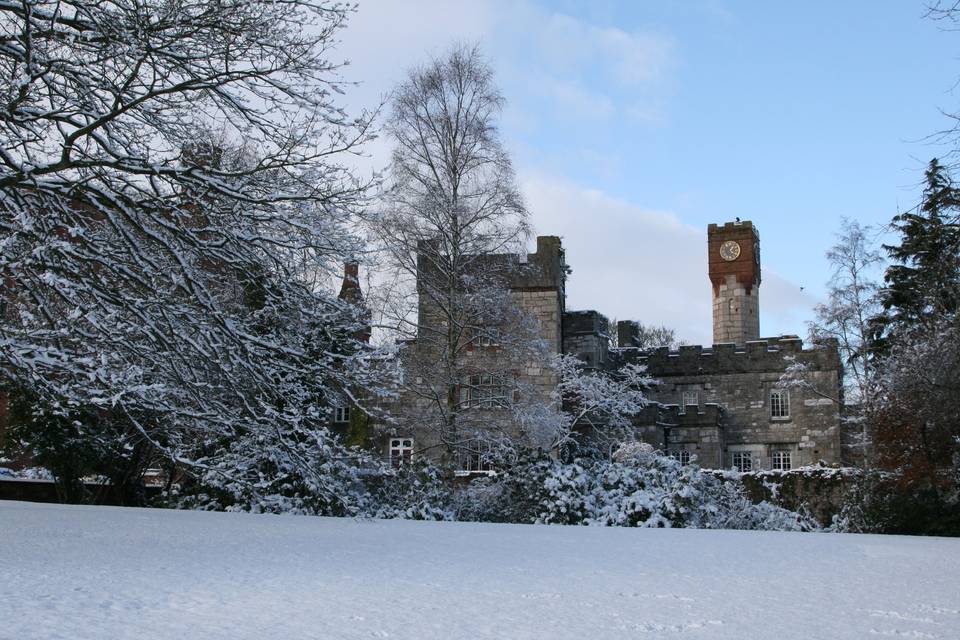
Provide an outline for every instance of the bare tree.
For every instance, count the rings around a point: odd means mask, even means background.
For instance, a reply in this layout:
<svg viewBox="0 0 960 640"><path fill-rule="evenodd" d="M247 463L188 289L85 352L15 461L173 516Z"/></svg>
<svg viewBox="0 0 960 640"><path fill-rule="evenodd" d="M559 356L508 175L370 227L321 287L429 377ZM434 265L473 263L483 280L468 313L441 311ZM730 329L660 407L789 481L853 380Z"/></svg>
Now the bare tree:
<svg viewBox="0 0 960 640"><path fill-rule="evenodd" d="M412 342L404 351L405 393L416 406L413 419L417 428L433 432L432 445L454 452L495 433L507 438L511 420L504 420L518 396L515 371L525 365L537 343L537 330L511 297L510 282L522 268L518 257L528 233L528 215L519 192L510 158L499 139L496 123L504 101L494 83L493 72L476 47L455 46L448 54L412 71L394 91L387 128L395 144L382 214L375 222L374 231L389 259L391 297L384 313L385 322Z"/></svg>
<svg viewBox="0 0 960 640"><path fill-rule="evenodd" d="M347 345L356 326L356 313L316 286L315 276L336 269L358 246L347 225L365 202L366 187L339 160L369 138L370 118L350 119L333 100L343 87L328 52L351 10L342 4L310 1L161 0L27 0L0 3L0 269L3 275L0 364L5 389L43 399L47 411L69 417L80 411L120 416L129 429L121 438L150 444L174 462L229 473L211 453L243 441L283 456L292 467L305 467L303 452L288 428L320 434L317 406L370 380L369 353Z"/></svg>
<svg viewBox="0 0 960 640"><path fill-rule="evenodd" d="M960 112L956 108L941 108L942 113L949 121L948 126L931 134L928 138L935 143L948 145L950 148L943 159L947 168L955 171L960 165ZM938 22L941 28L946 31L960 31L960 3L955 0L934 0L927 5L925 17ZM953 80L954 85L951 89L955 88L958 80Z"/></svg>
<svg viewBox="0 0 960 640"><path fill-rule="evenodd" d="M555 397L560 409L564 428L555 431L553 447L558 448L568 443L576 435L581 436L581 441L589 442L610 455L620 447L635 440L633 420L652 402L645 395L646 391L657 384L657 380L648 375L644 366L631 363L626 364L615 371L592 371L587 369L582 361L571 355L566 354L556 357L554 365L560 377Z"/></svg>
<svg viewBox="0 0 960 640"><path fill-rule="evenodd" d="M844 218L836 244L827 251L826 255L832 269L827 301L815 307L816 319L809 326L811 341L817 342L829 337L837 340L845 368L845 395L848 402L861 403L868 397L873 373L874 360L870 354L871 338L870 320L880 311L878 283L875 279L877 269L882 262L881 254L871 241L872 228Z"/></svg>
<svg viewBox="0 0 960 640"><path fill-rule="evenodd" d="M843 420L846 426L847 443L852 449L861 451L866 463L870 464L872 439L865 414L876 384L877 361L870 349L873 343L871 319L880 311L879 286L874 277L883 259L871 240L872 229L845 218L835 244L825 253L832 268L827 301L815 307L816 319L809 323L810 341L822 345L835 340L844 366L843 397L835 397L814 383L814 376L808 364L795 361L795 357L787 356L788 365L777 386L789 388L798 388L834 402L846 404Z"/></svg>
<svg viewBox="0 0 960 640"><path fill-rule="evenodd" d="M628 321L625 325L629 326L628 335L623 336L621 341L620 330L620 322L613 319L610 323L610 334L617 337L616 347L631 347L648 350L663 346L675 349L686 342L677 338L675 330L662 325L647 325L634 321Z"/></svg>

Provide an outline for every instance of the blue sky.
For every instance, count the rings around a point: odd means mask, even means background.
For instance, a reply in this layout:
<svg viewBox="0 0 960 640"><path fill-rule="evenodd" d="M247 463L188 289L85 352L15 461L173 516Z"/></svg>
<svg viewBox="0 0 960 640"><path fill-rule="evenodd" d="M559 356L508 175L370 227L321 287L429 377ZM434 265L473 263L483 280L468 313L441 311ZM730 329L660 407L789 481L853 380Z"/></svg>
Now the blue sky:
<svg viewBox="0 0 960 640"><path fill-rule="evenodd" d="M960 108L954 84L960 75L960 33L945 32L925 16L922 1L770 3L710 0L678 2L507 2L487 0L460 3L425 0L409 3L366 1L343 36L342 52L353 62L346 75L363 83L349 97L350 106L370 104L391 87L409 67L445 50L452 41L479 41L491 61L508 104L502 120L502 136L513 157L538 233L563 236L573 270L568 293L569 308L595 308L612 316L670 325L691 342L710 342L709 284L706 275L706 224L740 218L753 220L761 232L764 275L761 297L761 333L806 333L805 323L823 292L829 269L823 256L844 215L871 224L885 224L898 210L915 205L924 162L945 150L924 138L949 124L938 109ZM375 162L386 161L387 141L372 150Z"/></svg>

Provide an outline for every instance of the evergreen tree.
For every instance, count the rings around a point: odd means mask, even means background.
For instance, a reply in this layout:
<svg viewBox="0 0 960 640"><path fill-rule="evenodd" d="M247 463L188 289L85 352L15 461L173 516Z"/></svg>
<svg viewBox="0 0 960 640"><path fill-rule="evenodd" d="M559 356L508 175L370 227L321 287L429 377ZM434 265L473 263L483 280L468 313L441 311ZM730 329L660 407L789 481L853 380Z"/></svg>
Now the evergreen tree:
<svg viewBox="0 0 960 640"><path fill-rule="evenodd" d="M960 190L953 183L946 169L935 159L929 162L922 202L915 210L894 217L893 225L902 238L899 245L885 247L893 263L886 271L884 288L881 292L882 311L873 321L873 336L879 356L876 401L865 413L875 433L876 454L881 467L896 472L905 486L925 488L943 496L956 495L956 469L960 429L960 352L956 346L960 332Z"/></svg>
<svg viewBox="0 0 960 640"><path fill-rule="evenodd" d="M921 204L916 209L895 216L891 225L900 233L901 241L899 245L883 245L892 262L884 277L885 286L881 293L882 311L873 321L873 334L876 350L888 352L890 343L920 325L956 312L960 301L960 229L957 222L960 211L960 191L954 184L945 167L935 158L930 161L925 174L926 183Z"/></svg>

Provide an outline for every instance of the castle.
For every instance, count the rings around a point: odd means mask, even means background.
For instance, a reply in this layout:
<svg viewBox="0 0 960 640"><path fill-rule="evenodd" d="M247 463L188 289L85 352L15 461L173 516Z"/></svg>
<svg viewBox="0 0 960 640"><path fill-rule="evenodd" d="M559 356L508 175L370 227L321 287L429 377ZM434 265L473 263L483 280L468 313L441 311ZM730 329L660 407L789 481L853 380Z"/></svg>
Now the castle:
<svg viewBox="0 0 960 640"><path fill-rule="evenodd" d="M564 288L568 270L559 237L538 236L536 252L516 259L526 265L508 283L515 302L538 322L540 335L551 354L573 353L588 367L612 372L627 363L640 363L661 383L646 394L653 401L644 413L634 419L636 437L684 463L694 461L706 468L732 468L737 470L784 469L818 463L841 463L842 368L836 343L827 342L804 350L801 338L790 335L761 339L759 327L759 293L761 281L759 234L750 221L739 221L720 225L710 224L707 231L708 271L713 297L713 344L709 346L683 346L672 352L667 346L645 351L637 346L637 323L622 320L617 326L617 347L611 347L609 321L597 310L567 311ZM435 435L419 431L412 423L383 440L383 453L396 463L408 460L417 452L436 449ZM462 400L496 395L497 376L484 377L482 371L502 369L497 362L504 349L480 349L476 376ZM525 367L513 369L516 380L545 397L557 382L551 370ZM458 461L463 473L487 470L477 447L468 448ZM778 383L790 364L804 367L804 385L785 388ZM422 299L419 308L421 328L428 321L432 306ZM497 410L495 404L478 404L477 409Z"/></svg>

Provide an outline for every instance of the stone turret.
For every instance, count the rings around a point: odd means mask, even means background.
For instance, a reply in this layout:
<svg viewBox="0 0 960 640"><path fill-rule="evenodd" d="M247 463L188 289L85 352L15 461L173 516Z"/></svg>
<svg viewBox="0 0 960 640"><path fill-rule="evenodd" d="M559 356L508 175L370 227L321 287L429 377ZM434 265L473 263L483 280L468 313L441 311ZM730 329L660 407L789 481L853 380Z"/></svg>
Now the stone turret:
<svg viewBox="0 0 960 640"><path fill-rule="evenodd" d="M714 344L731 343L742 345L760 338L759 315L759 286L761 281L759 235L750 221L738 221L722 225L710 224L708 228L708 267L713 293L713 340Z"/></svg>

